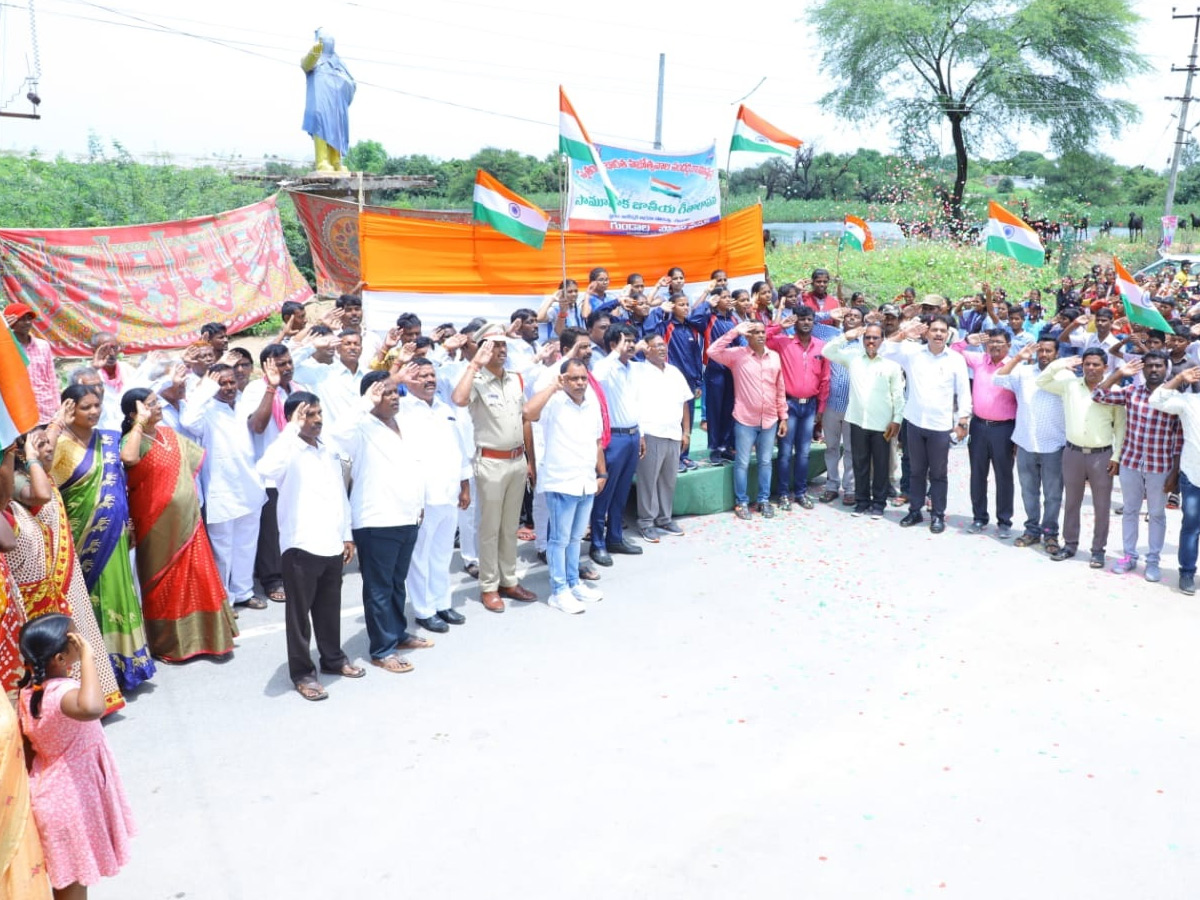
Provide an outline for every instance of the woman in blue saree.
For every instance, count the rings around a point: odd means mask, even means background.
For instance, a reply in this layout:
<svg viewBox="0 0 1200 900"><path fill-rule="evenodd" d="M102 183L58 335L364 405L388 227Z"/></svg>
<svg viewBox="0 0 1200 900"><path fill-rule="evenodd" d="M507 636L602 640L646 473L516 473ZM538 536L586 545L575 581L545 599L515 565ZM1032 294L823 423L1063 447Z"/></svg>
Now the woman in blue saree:
<svg viewBox="0 0 1200 900"><path fill-rule="evenodd" d="M101 400L90 386L72 385L62 393L63 405L46 432L56 446L50 475L60 489L75 542L77 556L109 656L122 691L129 691L153 676L156 667L148 652L142 613L133 581L129 542L129 513L124 470L119 457L119 433L95 428L101 414Z"/></svg>

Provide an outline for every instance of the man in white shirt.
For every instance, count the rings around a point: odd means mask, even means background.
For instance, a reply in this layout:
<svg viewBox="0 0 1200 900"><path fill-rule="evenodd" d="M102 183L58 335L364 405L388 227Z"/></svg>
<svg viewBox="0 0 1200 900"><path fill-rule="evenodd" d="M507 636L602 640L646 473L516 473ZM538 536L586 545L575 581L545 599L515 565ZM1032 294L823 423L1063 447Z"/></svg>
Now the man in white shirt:
<svg viewBox="0 0 1200 900"><path fill-rule="evenodd" d="M632 361L637 340L634 330L629 325L613 324L605 334L605 343L609 354L592 367L593 375L606 395L610 421L610 443L605 455L610 478L600 490L592 507L591 540L590 558L600 566L612 566L612 554L640 555L644 552L641 546L623 536L623 516L637 466L644 449L638 427L638 414L640 405Z"/></svg>
<svg viewBox="0 0 1200 900"><path fill-rule="evenodd" d="M249 429L236 411L238 392L233 366L219 363L212 367L180 414L180 423L191 432L206 452L200 476L206 499L206 524L218 568L232 606L263 610L268 605L253 592L253 555L247 549L257 544L262 506L266 500L266 493L256 469Z"/></svg>
<svg viewBox="0 0 1200 900"><path fill-rule="evenodd" d="M344 330L339 334L330 333L312 338L312 350L305 349L294 352L297 378L321 397L323 413L329 424L335 427L344 417L357 415L361 393L359 387L366 368L360 365L362 350L362 336L358 331Z"/></svg>
<svg viewBox="0 0 1200 900"><path fill-rule="evenodd" d="M640 404L639 427L645 442L646 452L637 462L636 487L639 529L642 539L650 543L658 543L662 534L681 536L684 532L672 519L673 503L681 453L686 453L690 437L686 429L689 407L695 397L679 369L667 362L668 345L662 335L650 334L644 340L646 362L637 364L636 373L641 382L638 396Z"/></svg>
<svg viewBox="0 0 1200 900"><path fill-rule="evenodd" d="M1149 406L1158 411L1178 416L1183 430L1184 442L1179 461L1179 488L1182 498L1181 506L1182 518L1178 542L1178 588L1183 593L1192 596L1195 592L1195 577L1200 536L1200 394L1186 392L1200 383L1200 368L1192 367L1179 372L1149 396Z"/></svg>
<svg viewBox="0 0 1200 900"><path fill-rule="evenodd" d="M603 427L598 402L589 392L587 367L579 359L571 358L561 363L559 380L553 381L525 404L524 415L528 421L541 421L546 448L538 469L550 514L550 539L547 550L551 587L550 607L572 614L585 612L583 603L602 600L602 593L579 579L580 544L586 531L595 494L607 477L604 452L601 443Z"/></svg>
<svg viewBox="0 0 1200 900"><path fill-rule="evenodd" d="M341 294L334 305L342 313L341 326L344 331L358 331L361 336L360 352L363 359L373 360L382 344L382 338L375 332L365 329L363 325L363 310L361 297L353 294Z"/></svg>
<svg viewBox="0 0 1200 900"><path fill-rule="evenodd" d="M267 344L259 353L264 377L250 381L237 403L236 412L248 425L256 460L261 460L267 450L280 435L286 424L285 408L286 400L294 392L308 390L304 385L293 380L294 366L288 348L281 344ZM254 571L264 593L273 601L282 602L286 600L281 570L279 521L276 510L278 493L274 482L268 478L264 482L268 499L262 508Z"/></svg>
<svg viewBox="0 0 1200 900"><path fill-rule="evenodd" d="M361 384L362 396L358 418L339 425L338 447L350 457L352 482L350 500L354 540L358 548L363 588L363 601L372 664L394 674L412 671L412 664L400 655L401 651L432 647L434 642L408 633L405 614L406 590L405 585L422 518L426 492L424 470L431 463L420 456L417 441L403 434L396 416L399 406L397 390L386 372L376 371L364 376Z"/></svg>
<svg viewBox="0 0 1200 900"><path fill-rule="evenodd" d="M927 479L932 509L930 532L938 535L946 530L944 520L948 489L948 463L951 429L959 441L965 439L971 415L971 388L966 364L961 355L946 347L953 324L947 316L935 316L928 325L916 319L908 320L884 345L881 352L900 364L906 375L908 395L904 411L907 425L906 451L910 459L909 513L899 522L903 528L922 523ZM928 340L924 345L916 341L923 336Z"/></svg>
<svg viewBox="0 0 1200 900"><path fill-rule="evenodd" d="M454 537L459 513L470 505L469 481L472 469L473 445L467 444L457 422L459 416L468 416L437 396L437 371L429 359L415 359L415 375L406 383L410 394L400 400L399 419L402 433L406 440L418 443L425 484L424 512L406 581L406 588L418 625L432 632L445 633L449 624L463 624L466 617L452 608L449 571L454 549Z"/></svg>
<svg viewBox="0 0 1200 900"><path fill-rule="evenodd" d="M1013 439L1017 452L1017 470L1026 516L1023 533L1013 544L1020 548L1043 545L1049 555L1059 552L1059 522L1064 490L1062 464L1066 436L1062 398L1058 395L1038 388L1036 380L1057 357L1059 342L1053 335L1045 335L1009 359L993 376L993 385L1013 392L1018 400Z"/></svg>
<svg viewBox="0 0 1200 900"><path fill-rule="evenodd" d="M338 458L321 442L322 420L319 398L309 392L295 391L287 400L283 413L289 422L257 464L259 475L277 485L282 576L287 595L286 626L289 674L298 692L307 700L323 700L328 696L318 680L311 656L310 639L315 632L321 672L359 679L366 671L351 664L341 647L341 597L343 566L353 558L354 550L350 528L350 511Z"/></svg>

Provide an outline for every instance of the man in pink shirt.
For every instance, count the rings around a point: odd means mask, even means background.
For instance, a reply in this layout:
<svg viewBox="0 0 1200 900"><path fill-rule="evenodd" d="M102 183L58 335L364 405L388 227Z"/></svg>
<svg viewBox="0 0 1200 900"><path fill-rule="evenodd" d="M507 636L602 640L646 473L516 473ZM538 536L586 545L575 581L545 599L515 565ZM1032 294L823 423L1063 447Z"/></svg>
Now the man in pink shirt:
<svg viewBox="0 0 1200 900"><path fill-rule="evenodd" d="M758 504L763 517L774 517L774 507L769 503L772 458L776 436L785 437L788 432L788 413L782 366L779 355L766 347L766 328L760 321L745 321L725 334L709 348L709 356L731 370L734 386L734 432L736 452L734 467L735 514L742 520L750 518L748 503L748 469L751 451L755 452L758 464ZM739 336L746 338L747 346L734 348L731 343Z"/></svg>
<svg viewBox="0 0 1200 900"><path fill-rule="evenodd" d="M972 390L972 415L969 433L970 489L974 520L967 532L974 534L982 533L988 524L987 489L989 466L996 482L996 504L997 536L1004 540L1010 536L1014 501L1013 467L1015 456L1015 447L1012 441L1017 408L1016 394L993 384L993 376L1006 362L1011 344L1011 337L1007 331L995 328L980 334L974 334L952 345L952 349L960 353L973 373ZM981 345L985 352L976 350Z"/></svg>
<svg viewBox="0 0 1200 900"><path fill-rule="evenodd" d="M767 347L780 354L788 411L788 434L780 439L774 486L780 510L790 511L792 498L805 509L813 509L813 500L807 495L807 480L810 448L815 424L825 409L830 390L830 363L822 354L824 342L812 336L814 317L812 310L800 305L789 318L767 325ZM785 330L788 326L794 328L795 336L789 336Z"/></svg>
<svg viewBox="0 0 1200 900"><path fill-rule="evenodd" d="M46 424L54 417L59 405L60 391L54 367L51 348L48 342L33 335L32 330L37 317L32 308L22 303L12 303L5 307L3 312L4 318L28 358L28 371L39 412L39 424Z"/></svg>

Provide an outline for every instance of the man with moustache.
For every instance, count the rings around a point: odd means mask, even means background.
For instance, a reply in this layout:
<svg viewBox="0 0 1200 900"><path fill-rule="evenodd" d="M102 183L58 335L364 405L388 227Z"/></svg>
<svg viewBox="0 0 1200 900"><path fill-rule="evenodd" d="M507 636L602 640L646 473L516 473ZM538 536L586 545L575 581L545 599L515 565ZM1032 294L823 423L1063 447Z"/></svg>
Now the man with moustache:
<svg viewBox="0 0 1200 900"><path fill-rule="evenodd" d="M293 380L294 368L289 349L282 344L267 344L259 353L263 377L249 383L237 403L237 414L247 422L257 461L261 459L288 423L284 408L287 398L299 389L308 392L307 387ZM264 482L268 499L262 508L255 564L255 575L268 598L283 603L286 599L280 565L280 539L276 485L268 479Z"/></svg>
<svg viewBox="0 0 1200 900"><path fill-rule="evenodd" d="M289 396L282 410L287 422L256 466L261 477L277 487L280 528L282 582L287 591L286 630L289 675L297 691L307 700L316 701L327 699L310 656L310 639L315 632L322 672L350 678L361 678L366 671L351 664L341 647L341 621L340 608L343 568L352 558L355 550L351 535L350 509L338 459L321 441L322 417L318 396L298 389Z"/></svg>
<svg viewBox="0 0 1200 900"><path fill-rule="evenodd" d="M502 597L527 602L537 600L536 594L520 585L516 574L517 532L526 482L535 476L526 452L522 411L524 403L523 383L519 375L506 370L508 335L505 326L495 323L481 328L474 337L479 349L467 363L452 395L454 405L468 409L474 428L476 446L474 466L479 509L478 536L480 599L486 610L501 613L506 609Z"/></svg>
<svg viewBox="0 0 1200 900"><path fill-rule="evenodd" d="M1024 532L1013 544L1021 548L1043 544L1047 553L1051 556L1060 549L1058 538L1063 491L1062 458L1066 439L1062 399L1057 395L1038 389L1036 379L1057 356L1058 342L1053 336L1044 336L1007 360L993 376L993 385L1012 391L1017 401L1013 440L1017 450L1016 465L1026 517Z"/></svg>
<svg viewBox="0 0 1200 900"><path fill-rule="evenodd" d="M1090 487L1095 520L1091 548L1090 568L1103 568L1108 534L1113 477L1118 473L1120 452L1125 424L1125 408L1095 403L1092 392L1104 381L1108 368L1108 355L1101 348L1088 348L1082 355L1058 359L1048 365L1036 380L1037 387L1062 397L1066 439L1062 463L1064 492L1063 546L1050 558L1058 562L1076 556L1080 533L1080 518L1085 485ZM1081 369L1082 377L1075 373Z"/></svg>
<svg viewBox="0 0 1200 900"><path fill-rule="evenodd" d="M829 396L831 367L829 360L821 354L825 343L813 337L815 318L812 310L806 306L797 306L791 316L767 326L766 346L779 354L783 371L788 412L787 434L780 439L775 478L779 510L790 511L793 498L803 509L813 509L814 502L807 492L810 450L815 425L823 412ZM791 337L786 334L788 328L795 330Z"/></svg>
<svg viewBox="0 0 1200 900"><path fill-rule="evenodd" d="M927 481L931 500L930 533L944 533L948 483L948 461L951 430L960 441L966 436L972 410L969 378L963 357L945 346L953 326L948 316L935 316L928 325L915 319L907 321L895 335L887 341L881 352L901 365L907 378L908 396L905 407L907 434L906 448L911 460L909 512L899 523L903 528L922 523ZM926 337L926 344L918 342L921 337Z"/></svg>
<svg viewBox="0 0 1200 900"><path fill-rule="evenodd" d="M1161 580L1160 559L1166 535L1166 504L1168 494L1177 489L1180 456L1183 446L1183 433L1178 415L1153 407L1149 401L1154 392L1166 381L1169 369L1169 356L1164 350L1154 350L1119 367L1093 390L1092 399L1099 404L1125 408L1126 422L1119 460L1119 476L1124 507L1122 515L1123 555L1109 570L1115 574L1123 574L1136 569L1139 524L1142 502L1146 501L1149 514L1148 550L1146 556L1144 578L1152 583ZM1140 371L1144 380L1119 387L1120 380L1134 378Z"/></svg>
<svg viewBox="0 0 1200 900"><path fill-rule="evenodd" d="M1011 537L1014 494L1013 474L1014 448L1012 440L1018 403L1013 392L993 383L994 375L1005 365L1011 345L1011 336L1004 329L992 328L985 332L969 335L967 339L953 344L952 349L961 354L968 367L974 374L972 382L972 415L969 432L970 488L973 518L967 533L982 534L988 525L987 492L989 468L995 481L997 534L1001 540ZM984 352L979 352L971 347L984 347Z"/></svg>
<svg viewBox="0 0 1200 900"><path fill-rule="evenodd" d="M268 604L253 595L253 554L247 551L258 542L260 515L267 496L255 468L255 454L246 421L237 413L238 387L233 366L217 362L200 383L180 413L180 424L196 435L205 452L201 481L206 502L206 525L219 571L231 606L264 609Z"/></svg>

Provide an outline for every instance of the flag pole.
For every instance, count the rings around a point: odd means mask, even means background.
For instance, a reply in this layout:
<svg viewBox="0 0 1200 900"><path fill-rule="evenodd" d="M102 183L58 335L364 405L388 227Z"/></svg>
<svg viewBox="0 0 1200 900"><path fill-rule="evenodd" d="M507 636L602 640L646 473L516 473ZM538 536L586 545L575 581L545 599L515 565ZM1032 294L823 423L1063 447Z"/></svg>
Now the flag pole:
<svg viewBox="0 0 1200 900"><path fill-rule="evenodd" d="M567 218L567 187L569 183L569 169L570 161L566 154L560 153L560 158L562 162L562 173L560 177L560 221L559 225L562 277L561 281L565 284L567 277L567 265L566 242L565 238Z"/></svg>
<svg viewBox="0 0 1200 900"><path fill-rule="evenodd" d="M837 297L839 306L843 305L842 288L842 283L840 275L840 262L846 229L846 218L844 213L843 220L843 229L838 241L838 245L835 264L835 277Z"/></svg>

